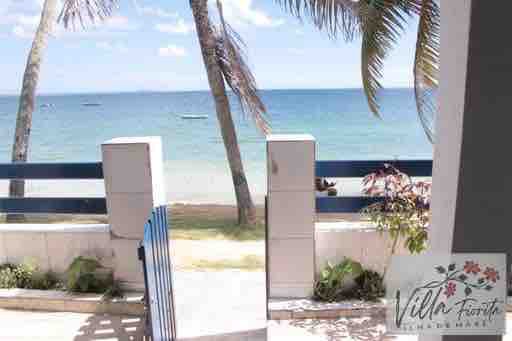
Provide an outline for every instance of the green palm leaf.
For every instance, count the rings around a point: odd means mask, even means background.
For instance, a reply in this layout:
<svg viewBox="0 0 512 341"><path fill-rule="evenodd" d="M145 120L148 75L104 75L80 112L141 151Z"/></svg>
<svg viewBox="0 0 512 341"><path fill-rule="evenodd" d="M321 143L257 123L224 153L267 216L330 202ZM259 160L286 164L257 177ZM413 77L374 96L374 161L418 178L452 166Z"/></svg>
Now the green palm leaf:
<svg viewBox="0 0 512 341"><path fill-rule="evenodd" d="M217 3L221 24L219 29L212 28L215 34L217 44L216 49L217 59L224 77L229 86L239 99L242 112L249 115L254 121L257 127L265 134L270 133L270 126L266 117L266 108L259 96L255 78L246 62L246 55L244 51L245 45L238 33L224 20L221 2L217 0Z"/></svg>
<svg viewBox="0 0 512 341"><path fill-rule="evenodd" d="M325 29L331 37L336 37L340 32L346 40L352 40L359 32L359 19L358 15L359 5L359 1L347 0L274 0L287 11L300 19L304 16L309 17L317 27L321 30Z"/></svg>
<svg viewBox="0 0 512 341"><path fill-rule="evenodd" d="M362 42L361 55L361 68L363 87L370 109L379 118L379 105L377 99L377 93L382 87L381 83L383 64L388 52L392 49L400 35L404 30L404 25L408 17L420 11L419 0L405 1L407 0L362 0L360 3L360 10L359 15L361 19Z"/></svg>
<svg viewBox="0 0 512 341"><path fill-rule="evenodd" d="M438 87L439 57L440 39L440 11L439 6L436 0L423 0L420 15L414 64L414 86L417 110L420 121L429 140L433 143L434 137L434 119L437 111L437 107L434 100Z"/></svg>
<svg viewBox="0 0 512 341"><path fill-rule="evenodd" d="M58 22L62 21L66 29L70 23L74 26L78 20L83 28L84 26L84 17L88 18L92 22L98 19L102 20L111 15L113 10L117 4L117 0L64 0L63 6L60 14L58 18Z"/></svg>

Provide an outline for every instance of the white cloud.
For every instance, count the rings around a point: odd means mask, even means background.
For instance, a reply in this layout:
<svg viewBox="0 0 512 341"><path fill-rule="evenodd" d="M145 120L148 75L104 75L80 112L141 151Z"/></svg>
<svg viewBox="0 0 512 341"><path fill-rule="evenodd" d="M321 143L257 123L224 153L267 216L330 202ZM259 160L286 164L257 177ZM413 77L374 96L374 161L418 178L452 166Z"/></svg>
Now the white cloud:
<svg viewBox="0 0 512 341"><path fill-rule="evenodd" d="M105 51L112 52L126 53L129 49L122 43L112 43L105 41L101 41L96 44L96 47Z"/></svg>
<svg viewBox="0 0 512 341"><path fill-rule="evenodd" d="M261 27L276 27L284 24L284 20L280 18L278 19L273 18L263 11L258 9L254 8L252 0L222 0L223 8L223 12L226 19L231 22L241 24L249 24Z"/></svg>
<svg viewBox="0 0 512 341"><path fill-rule="evenodd" d="M142 15L155 16L153 17L164 18L176 18L178 15L178 13L164 10L164 9L157 7L144 6L140 5L139 4L137 0L134 0L133 2L137 12Z"/></svg>
<svg viewBox="0 0 512 341"><path fill-rule="evenodd" d="M167 33L187 34L194 30L194 24L185 22L184 20L180 18L177 22L173 23L160 23L155 25L155 29L160 32Z"/></svg>
<svg viewBox="0 0 512 341"><path fill-rule="evenodd" d="M159 48L158 53L159 56L164 57L183 57L187 55L185 48L170 44L169 46Z"/></svg>

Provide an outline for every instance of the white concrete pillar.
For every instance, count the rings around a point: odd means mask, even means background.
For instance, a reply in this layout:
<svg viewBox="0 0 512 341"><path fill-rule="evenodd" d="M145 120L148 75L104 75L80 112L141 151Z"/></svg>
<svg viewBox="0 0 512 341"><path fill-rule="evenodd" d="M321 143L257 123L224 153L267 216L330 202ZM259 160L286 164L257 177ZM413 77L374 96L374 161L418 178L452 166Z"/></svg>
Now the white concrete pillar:
<svg viewBox="0 0 512 341"><path fill-rule="evenodd" d="M508 22L512 3L504 1L499 4L498 10L487 1L479 0L452 0L441 2L441 50L440 113L437 119L433 177L432 220L430 236L431 242L430 252L506 253L510 265L512 231L510 227L510 194L512 190L512 160L510 156L510 130L512 126L512 116L510 112L512 61L512 44L503 37L503 23ZM501 340L502 336L471 336L420 337L420 341L435 340L466 341L494 341Z"/></svg>
<svg viewBox="0 0 512 341"><path fill-rule="evenodd" d="M314 283L315 263L314 259L315 255L314 227L315 207L314 177L315 171L315 139L310 135L269 135L267 139L267 184L268 209L267 264L269 292L270 298L287 297L307 297L312 295Z"/></svg>
<svg viewBox="0 0 512 341"><path fill-rule="evenodd" d="M160 137L132 137L128 138L116 138L102 144L103 165L108 215L111 232L111 240L114 256L114 276L124 282L128 288L139 289L143 288L143 276L141 263L137 257L137 250L139 243L143 238L144 225L154 207L165 204L165 188L163 171L162 146Z"/></svg>

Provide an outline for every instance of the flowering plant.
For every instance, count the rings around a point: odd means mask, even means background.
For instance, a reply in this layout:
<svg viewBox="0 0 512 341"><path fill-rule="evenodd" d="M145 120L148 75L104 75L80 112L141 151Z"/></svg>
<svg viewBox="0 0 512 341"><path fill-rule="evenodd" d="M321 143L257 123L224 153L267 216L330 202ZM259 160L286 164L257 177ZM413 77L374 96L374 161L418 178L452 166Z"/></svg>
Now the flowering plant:
<svg viewBox="0 0 512 341"><path fill-rule="evenodd" d="M395 253L399 237L404 237L405 246L412 253L419 253L425 249L428 241L428 228L430 220L431 183L423 181L414 181L406 174L386 163L384 169L367 175L363 180L363 193L369 196L383 199L363 209L363 213L367 214L380 232L388 231L392 239L391 255Z"/></svg>

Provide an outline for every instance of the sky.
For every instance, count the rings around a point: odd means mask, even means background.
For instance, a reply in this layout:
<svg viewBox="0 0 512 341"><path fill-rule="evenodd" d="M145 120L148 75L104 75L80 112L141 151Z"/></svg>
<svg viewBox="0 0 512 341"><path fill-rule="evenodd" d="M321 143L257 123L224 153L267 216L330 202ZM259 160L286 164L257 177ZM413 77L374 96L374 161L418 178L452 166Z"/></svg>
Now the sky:
<svg viewBox="0 0 512 341"><path fill-rule="evenodd" d="M203 90L208 87L188 0L119 0L119 6L106 22L87 25L85 30L81 28L65 30L60 23L54 29L45 52L38 89L39 93L60 93ZM249 61L260 88L271 89L361 88L360 66L360 41L347 42L329 39L324 32L319 32L307 21L301 22L287 13L273 0L223 0L224 13L227 20L238 32L246 42ZM15 94L19 93L26 60L39 19L43 0L0 0L0 94ZM412 74L416 28L415 22L410 22L404 35L386 61L383 82L384 87L411 87L413 83Z"/></svg>

